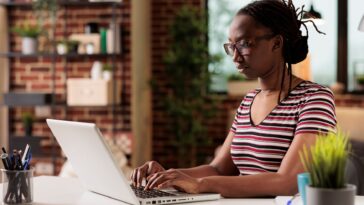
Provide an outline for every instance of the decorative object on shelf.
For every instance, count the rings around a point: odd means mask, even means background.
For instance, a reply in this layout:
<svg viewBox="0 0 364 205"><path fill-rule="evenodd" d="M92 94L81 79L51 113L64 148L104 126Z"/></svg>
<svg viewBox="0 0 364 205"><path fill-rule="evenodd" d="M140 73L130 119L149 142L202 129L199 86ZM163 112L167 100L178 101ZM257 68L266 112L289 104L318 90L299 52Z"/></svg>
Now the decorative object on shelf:
<svg viewBox="0 0 364 205"><path fill-rule="evenodd" d="M112 78L112 70L113 68L111 64L107 63L106 62L103 66L103 73L102 71L103 79L106 80L111 80Z"/></svg>
<svg viewBox="0 0 364 205"><path fill-rule="evenodd" d="M57 53L59 54L63 54L70 53L77 54L78 50L78 47L80 42L76 40L71 40L63 39L65 40L58 41L57 44Z"/></svg>
<svg viewBox="0 0 364 205"><path fill-rule="evenodd" d="M111 22L113 23L110 23L109 27L107 30L107 53L121 53L121 28L119 24L115 23Z"/></svg>
<svg viewBox="0 0 364 205"><path fill-rule="evenodd" d="M71 78L67 80L67 104L71 106L105 106L120 103L120 91L121 86L120 81L116 82L115 88L112 81L101 79L75 78ZM113 97L114 89L116 89L116 93L119 93L115 96L116 98L114 103L113 101Z"/></svg>
<svg viewBox="0 0 364 205"><path fill-rule="evenodd" d="M85 50L86 54L89 54L90 55L95 53L94 45L91 41L89 44L88 42L85 46Z"/></svg>
<svg viewBox="0 0 364 205"><path fill-rule="evenodd" d="M38 48L38 42L37 40L38 36L42 34L42 31L40 27L35 25L31 25L28 23L25 24L21 26L19 26L14 27L10 30L14 33L17 34L22 37L22 53L25 54L34 54L37 52Z"/></svg>
<svg viewBox="0 0 364 205"><path fill-rule="evenodd" d="M90 22L86 24L85 27L85 34L98 33L99 33L99 30L98 23L94 22Z"/></svg>
<svg viewBox="0 0 364 205"><path fill-rule="evenodd" d="M105 28L101 28L100 31L100 49L101 53L105 54L106 52L107 54L107 29Z"/></svg>
<svg viewBox="0 0 364 205"><path fill-rule="evenodd" d="M310 174L310 185L306 187L306 199L308 205L354 205L354 197L356 192L356 188L354 185L346 184L345 179L346 165L349 153L350 153L350 145L348 142L348 135L339 130L335 133L330 131L327 135L321 134L317 137L316 143L308 150L306 146L301 153L300 151L300 157L305 169Z"/></svg>
<svg viewBox="0 0 364 205"><path fill-rule="evenodd" d="M81 54L96 54L100 53L100 34L96 34L92 33L94 34L71 34L69 37L70 40L75 40L80 42L78 48L78 53ZM87 46L91 44L93 45L93 53L85 52L87 51L87 47ZM91 50L89 49L88 49L89 52Z"/></svg>
<svg viewBox="0 0 364 205"><path fill-rule="evenodd" d="M23 127L25 132L25 136L27 137L31 137L32 135L33 128L34 116L29 112L24 112L21 117L22 119Z"/></svg>
<svg viewBox="0 0 364 205"><path fill-rule="evenodd" d="M357 60L353 62L353 67L354 71L353 72L354 86L354 90L359 91L363 91L364 89L364 61L360 60Z"/></svg>
<svg viewBox="0 0 364 205"><path fill-rule="evenodd" d="M93 64L92 68L91 69L91 79L96 80L100 79L102 78L102 74L103 64L99 61L95 61Z"/></svg>
<svg viewBox="0 0 364 205"><path fill-rule="evenodd" d="M359 90L364 90L364 75L360 75L356 77L356 82L357 84L356 89Z"/></svg>
<svg viewBox="0 0 364 205"><path fill-rule="evenodd" d="M227 79L227 89L228 95L233 96L242 96L255 89L259 87L259 84L257 80L249 80L245 78L242 74L238 74L234 73L232 74L230 74Z"/></svg>

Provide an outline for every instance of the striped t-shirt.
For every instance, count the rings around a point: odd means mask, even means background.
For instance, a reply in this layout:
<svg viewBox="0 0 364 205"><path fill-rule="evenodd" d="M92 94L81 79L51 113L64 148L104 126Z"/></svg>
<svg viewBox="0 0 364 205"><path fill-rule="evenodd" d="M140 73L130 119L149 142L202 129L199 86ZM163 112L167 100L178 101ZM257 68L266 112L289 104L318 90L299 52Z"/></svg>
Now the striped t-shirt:
<svg viewBox="0 0 364 205"><path fill-rule="evenodd" d="M241 175L257 174L263 172L277 172L279 168L283 158L288 150L293 139L297 134L306 133L317 133L321 132L334 131L336 126L336 121L334 99L332 92L327 88L312 82L307 81L303 81L290 92L288 96L275 107L259 125L253 125L250 115L250 108L255 96L261 91L258 89L248 93L241 103L237 111L231 130L235 134L231 146L231 152L232 160L239 170Z"/></svg>

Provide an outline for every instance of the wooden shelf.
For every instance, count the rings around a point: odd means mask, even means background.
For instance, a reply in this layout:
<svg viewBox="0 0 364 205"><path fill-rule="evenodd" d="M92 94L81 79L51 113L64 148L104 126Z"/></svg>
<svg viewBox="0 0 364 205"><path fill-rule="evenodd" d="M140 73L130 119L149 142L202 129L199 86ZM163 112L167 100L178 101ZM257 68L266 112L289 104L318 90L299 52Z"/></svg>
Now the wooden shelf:
<svg viewBox="0 0 364 205"><path fill-rule="evenodd" d="M69 59L75 58L82 57L80 58L91 57L104 57L117 56L121 55L121 53L117 53L93 54L76 54L78 53L62 54L62 55L55 53L43 53L29 54L25 54L18 52L8 52L6 53L0 53L0 57L4 57L15 58L17 57L22 58L29 58L48 57L58 57L71 58Z"/></svg>
<svg viewBox="0 0 364 205"><path fill-rule="evenodd" d="M60 0L58 4L61 6L95 6L95 7L99 6L114 5L118 6L122 5L122 2L115 2L111 1L107 2L98 2L80 1L75 0L73 1L66 1ZM32 6L33 5L29 2L0 2L0 5L18 7L27 7L31 8Z"/></svg>

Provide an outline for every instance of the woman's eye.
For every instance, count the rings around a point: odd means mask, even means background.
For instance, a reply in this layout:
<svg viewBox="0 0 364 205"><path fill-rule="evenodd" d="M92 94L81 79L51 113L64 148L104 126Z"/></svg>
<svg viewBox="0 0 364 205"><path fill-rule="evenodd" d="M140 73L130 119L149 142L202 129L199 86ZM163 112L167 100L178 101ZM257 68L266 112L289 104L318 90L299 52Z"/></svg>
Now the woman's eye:
<svg viewBox="0 0 364 205"><path fill-rule="evenodd" d="M240 47L245 48L249 48L251 46L251 42L249 41L241 41L239 44Z"/></svg>

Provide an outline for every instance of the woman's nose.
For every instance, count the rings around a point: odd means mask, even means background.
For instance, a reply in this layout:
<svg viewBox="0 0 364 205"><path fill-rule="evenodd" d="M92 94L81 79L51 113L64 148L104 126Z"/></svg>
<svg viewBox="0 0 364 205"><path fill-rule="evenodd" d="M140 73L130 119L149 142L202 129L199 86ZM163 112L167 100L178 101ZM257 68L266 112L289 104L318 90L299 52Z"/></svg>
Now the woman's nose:
<svg viewBox="0 0 364 205"><path fill-rule="evenodd" d="M234 47L233 58L233 62L238 62L242 61L242 57L238 50Z"/></svg>

